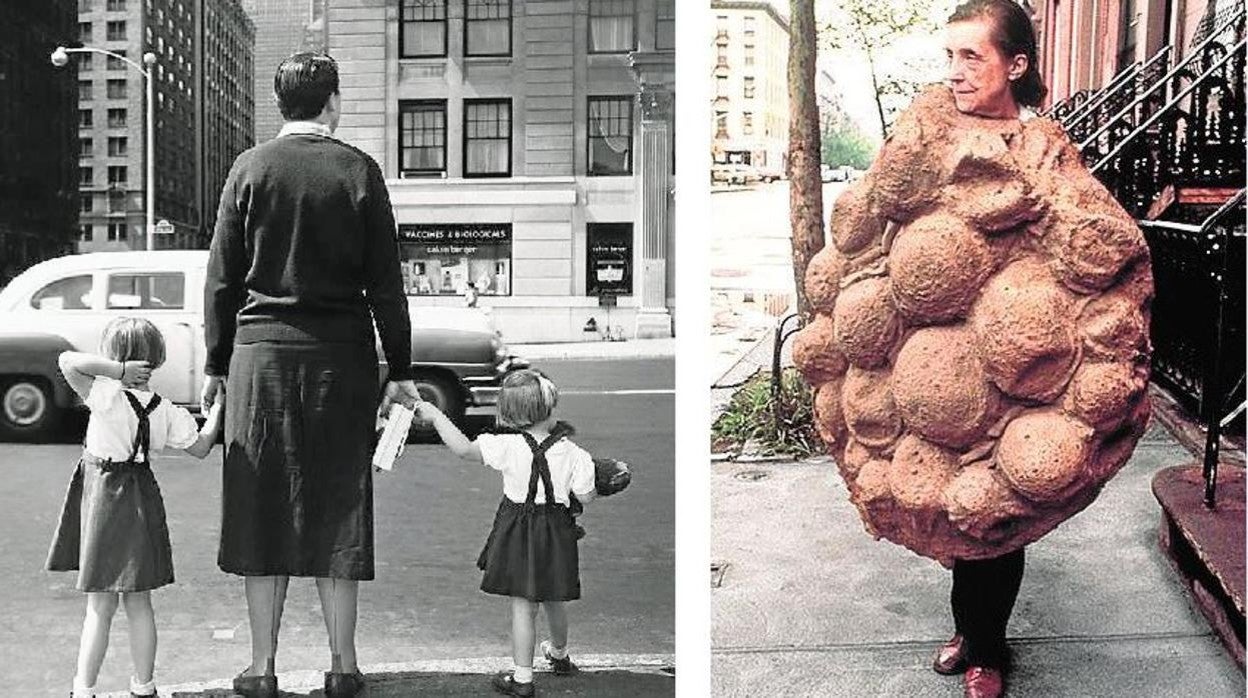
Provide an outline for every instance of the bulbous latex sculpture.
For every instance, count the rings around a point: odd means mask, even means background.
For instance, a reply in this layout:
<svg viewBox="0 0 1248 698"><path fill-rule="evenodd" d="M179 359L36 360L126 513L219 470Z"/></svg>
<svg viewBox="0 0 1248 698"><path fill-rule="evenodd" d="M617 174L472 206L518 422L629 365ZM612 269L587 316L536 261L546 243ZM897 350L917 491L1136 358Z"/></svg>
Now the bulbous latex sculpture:
<svg viewBox="0 0 1248 698"><path fill-rule="evenodd" d="M836 200L830 219L830 243L810 262L804 283L815 317L794 339L793 359L815 390L815 420L869 532L941 562L996 557L1034 541L1088 505L1131 454L1148 421L1149 311L1153 288L1148 247L1133 220L1089 172L1060 126L1050 119L992 120L958 113L947 87L935 86L922 93L900 118L869 171Z"/></svg>

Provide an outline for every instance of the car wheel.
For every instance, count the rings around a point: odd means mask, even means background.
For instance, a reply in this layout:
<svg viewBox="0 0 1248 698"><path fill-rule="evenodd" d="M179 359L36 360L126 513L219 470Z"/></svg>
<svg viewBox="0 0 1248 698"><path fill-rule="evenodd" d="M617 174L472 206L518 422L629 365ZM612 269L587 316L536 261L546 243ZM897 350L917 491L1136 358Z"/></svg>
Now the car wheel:
<svg viewBox="0 0 1248 698"><path fill-rule="evenodd" d="M50 436L60 424L62 410L56 405L51 386L44 378L22 376L0 379L0 435L7 440L36 441Z"/></svg>
<svg viewBox="0 0 1248 698"><path fill-rule="evenodd" d="M422 399L432 404L442 412L454 423L461 424L465 413L465 406L462 393L457 383L451 378L443 374L428 372L415 374L413 381ZM415 425L412 430L412 434L430 434L433 430L431 425Z"/></svg>

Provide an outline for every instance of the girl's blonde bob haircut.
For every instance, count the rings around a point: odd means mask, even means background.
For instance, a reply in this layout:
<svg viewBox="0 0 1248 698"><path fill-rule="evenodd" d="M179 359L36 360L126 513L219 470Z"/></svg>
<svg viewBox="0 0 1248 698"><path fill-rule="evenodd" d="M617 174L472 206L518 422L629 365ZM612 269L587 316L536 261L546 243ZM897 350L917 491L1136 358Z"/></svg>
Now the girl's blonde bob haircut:
<svg viewBox="0 0 1248 698"><path fill-rule="evenodd" d="M516 429L527 428L547 420L551 415L558 402L558 391L554 383L537 370L523 369L509 374L504 378L499 395L497 420L499 425Z"/></svg>
<svg viewBox="0 0 1248 698"><path fill-rule="evenodd" d="M107 324L101 337L100 350L107 358L117 361L147 361L154 370L166 361L166 350L163 336L157 327L146 319L137 317L118 317Z"/></svg>

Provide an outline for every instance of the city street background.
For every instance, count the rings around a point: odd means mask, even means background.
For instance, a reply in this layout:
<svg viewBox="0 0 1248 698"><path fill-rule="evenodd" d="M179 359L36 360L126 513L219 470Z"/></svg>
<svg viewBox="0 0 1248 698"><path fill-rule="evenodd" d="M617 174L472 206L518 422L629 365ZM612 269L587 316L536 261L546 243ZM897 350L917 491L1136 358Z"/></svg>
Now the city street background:
<svg viewBox="0 0 1248 698"><path fill-rule="evenodd" d="M589 533L580 545L583 600L570 604L572 656L597 655L596 661L607 666L617 657L658 656L670 663L674 648L674 359L535 361L561 388L559 415L577 428L576 441L594 454L628 461L635 476L628 491L587 505L581 521ZM508 601L481 593L475 562L502 492L497 472L456 459L441 444L410 443L394 472L375 475L376 580L361 585L358 645L362 667L447 660L448 671L504 669L510 651ZM44 572L44 559L66 486L81 448L71 432L58 444L35 445L0 443L0 475L8 485L0 491L0 573L10 590L0 601L0 656L6 657L5 695L42 695L71 686L84 607L72 574ZM220 508L220 446L202 462L181 454L166 454L155 466L166 504L174 554L176 583L153 593L159 636L156 679L163 686L230 678L250 661L249 638L241 580L216 569ZM313 581L293 579L281 628L278 672L322 670L329 666L325 634ZM118 612L98 687L103 691L123 690L131 672L123 611ZM670 694L671 683L645 680L636 688ZM480 430L490 418L475 415L471 425ZM629 686L627 677L611 683Z"/></svg>

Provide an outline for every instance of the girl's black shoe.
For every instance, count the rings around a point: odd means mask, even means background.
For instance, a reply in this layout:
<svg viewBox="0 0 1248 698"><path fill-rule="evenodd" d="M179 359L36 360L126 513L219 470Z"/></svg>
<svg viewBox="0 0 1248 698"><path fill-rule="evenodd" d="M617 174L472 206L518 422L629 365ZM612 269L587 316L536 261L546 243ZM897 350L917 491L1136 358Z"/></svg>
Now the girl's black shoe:
<svg viewBox="0 0 1248 698"><path fill-rule="evenodd" d="M327 698L353 698L363 691L365 684L364 675L357 670L349 673L326 672L324 678L324 692Z"/></svg>
<svg viewBox="0 0 1248 698"><path fill-rule="evenodd" d="M277 677L273 675L247 676L238 675L233 680L233 688L234 692L247 698L278 698L278 690Z"/></svg>
<svg viewBox="0 0 1248 698"><path fill-rule="evenodd" d="M536 695L535 689L533 683L520 683L515 681L514 676L511 672L501 672L492 677L491 684L496 691L508 695L526 697L531 697Z"/></svg>

